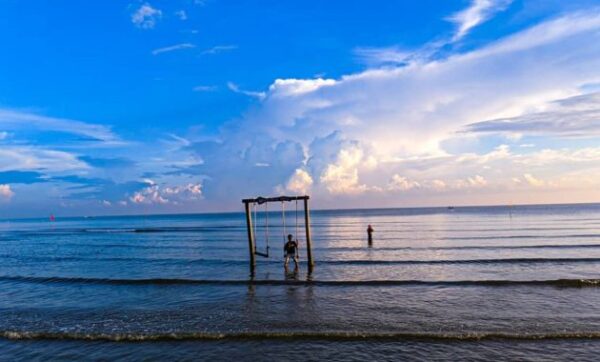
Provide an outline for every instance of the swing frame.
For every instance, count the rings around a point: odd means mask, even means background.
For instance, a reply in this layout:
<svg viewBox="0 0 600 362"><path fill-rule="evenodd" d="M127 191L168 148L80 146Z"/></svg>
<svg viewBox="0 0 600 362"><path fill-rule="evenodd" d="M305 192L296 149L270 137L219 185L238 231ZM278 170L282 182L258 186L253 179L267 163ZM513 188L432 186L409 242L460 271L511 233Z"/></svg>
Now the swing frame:
<svg viewBox="0 0 600 362"><path fill-rule="evenodd" d="M314 266L314 261L312 255L311 241L310 224L310 215L308 201L311 198L307 195L301 196L289 196L267 197L262 197L243 199L242 202L244 204L245 210L249 248L250 264L251 271L254 272L256 261L255 257L256 255L268 257L269 248L267 243L267 253L262 253L257 251L255 241L255 233L253 225L252 207L273 202L278 202L282 203L282 211L284 223L285 226L285 203L295 201L303 201L305 234L306 240L307 256L307 260L309 271L311 271ZM297 226L297 210L296 208L296 228ZM268 221L268 208L267 210L266 216Z"/></svg>

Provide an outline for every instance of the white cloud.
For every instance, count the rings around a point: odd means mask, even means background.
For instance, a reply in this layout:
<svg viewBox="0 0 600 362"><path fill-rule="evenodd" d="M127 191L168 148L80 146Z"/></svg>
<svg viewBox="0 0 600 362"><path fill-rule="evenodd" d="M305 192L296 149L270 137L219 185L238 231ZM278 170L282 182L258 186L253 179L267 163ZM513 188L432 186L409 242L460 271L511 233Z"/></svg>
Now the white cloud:
<svg viewBox="0 0 600 362"><path fill-rule="evenodd" d="M330 193L337 194L354 194L363 192L367 190L366 184L359 184L358 169L364 159L364 154L362 149L357 144L340 150L334 163L328 164L320 176L320 181L327 189Z"/></svg>
<svg viewBox="0 0 600 362"><path fill-rule="evenodd" d="M153 7L148 3L143 3L131 16L131 20L138 28L145 29L151 29L155 27L156 23L162 16L162 11L157 9Z"/></svg>
<svg viewBox="0 0 600 362"><path fill-rule="evenodd" d="M368 64L372 64L377 65L390 63L393 64L402 64L407 62L414 57L415 52L411 51L403 50L396 46L390 47L376 48L364 47L360 47L354 50L354 52L359 59Z"/></svg>
<svg viewBox="0 0 600 362"><path fill-rule="evenodd" d="M19 170L43 170L49 172L57 172L79 170L85 170L90 168L86 163L78 158L77 155L67 152L47 149L30 146L3 146L0 150L0 171Z"/></svg>
<svg viewBox="0 0 600 362"><path fill-rule="evenodd" d="M262 101L241 118L224 126L215 141L195 142L186 147L205 163L191 171L206 177L205 197L236 198L245 190L256 190L257 194L270 192L279 185L286 185L298 169L304 170L313 182L309 190L322 198L335 194L338 201L345 195L357 197L397 188L399 197L427 194L428 190L440 191L438 195L481 194L494 191L499 195L515 186L513 179L531 174L559 187L564 180L551 174L574 175L599 168L594 151L572 150L549 152L530 152L520 154L503 144L487 152L450 152L444 149L444 141L461 137L471 137L478 141L483 134L467 127L482 120L509 119L532 113L550 111L554 107L582 107L566 105L566 99L578 95L582 85L600 81L600 16L596 10L584 14L578 13L547 21L478 49L432 61L414 62L405 66L368 70L334 79L277 79L264 92L248 92ZM280 157L276 148L283 143L293 157ZM230 90L242 92L237 85L229 83ZM521 190L533 187L523 179ZM520 133L527 142L528 130ZM597 102L589 95L588 101ZM239 188L242 179L245 187Z"/></svg>
<svg viewBox="0 0 600 362"><path fill-rule="evenodd" d="M19 111L7 109L0 109L0 124L4 129L15 130L19 130L54 131L84 136L98 141L109 142L117 142L118 138L111 130L109 126L88 123L76 120L61 118L49 117L29 112Z"/></svg>
<svg viewBox="0 0 600 362"><path fill-rule="evenodd" d="M296 169L293 175L291 176L286 185L286 190L290 191L296 194L306 194L309 190L313 183L313 179L307 171L302 169Z"/></svg>
<svg viewBox="0 0 600 362"><path fill-rule="evenodd" d="M0 184L0 198L9 199L13 197L14 196L14 192L11 189L10 185L4 184Z"/></svg>
<svg viewBox="0 0 600 362"><path fill-rule="evenodd" d="M420 183L412 180L410 180L397 174L394 174L388 185L388 190L397 191L407 191L415 188L419 188L421 186Z"/></svg>
<svg viewBox="0 0 600 362"><path fill-rule="evenodd" d="M541 187L545 186L546 183L542 180L536 178L532 175L527 173L528 174L524 174L523 177L528 184L535 187Z"/></svg>
<svg viewBox="0 0 600 362"><path fill-rule="evenodd" d="M452 39L453 41L457 41L464 37L469 31L489 18L492 14L505 8L510 4L512 0L472 0L469 7L449 17L448 20L456 24L457 29Z"/></svg>
<svg viewBox="0 0 600 362"><path fill-rule="evenodd" d="M265 98L267 93L263 92L253 91L248 91L240 89L238 85L232 82L227 82L227 86L231 91L261 100Z"/></svg>
<svg viewBox="0 0 600 362"><path fill-rule="evenodd" d="M129 199L130 202L134 204L178 204L184 202L198 200L202 198L202 183L189 183L184 185L164 186L158 184L152 180L148 179L144 179L144 181L148 186L139 191L134 193Z"/></svg>
<svg viewBox="0 0 600 362"><path fill-rule="evenodd" d="M187 49L191 49L197 47L193 44L189 43L180 43L182 44L178 44L171 46L160 48L153 50L151 54L156 55L163 53L170 52L178 50Z"/></svg>
<svg viewBox="0 0 600 362"><path fill-rule="evenodd" d="M498 133L559 136L564 137L587 138L600 136L600 92L590 94L580 95L552 102L547 105L544 111L536 112L528 112L515 117L491 120L475 123L466 127L466 132L487 133Z"/></svg>

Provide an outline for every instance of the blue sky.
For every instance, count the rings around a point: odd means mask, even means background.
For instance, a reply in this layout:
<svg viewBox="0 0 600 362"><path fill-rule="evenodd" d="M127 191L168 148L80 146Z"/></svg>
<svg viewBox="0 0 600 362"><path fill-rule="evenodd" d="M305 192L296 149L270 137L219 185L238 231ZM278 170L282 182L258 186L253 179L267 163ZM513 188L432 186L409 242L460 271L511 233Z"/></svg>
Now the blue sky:
<svg viewBox="0 0 600 362"><path fill-rule="evenodd" d="M238 210L242 196L311 193L316 207L372 207L600 201L600 3L596 1L512 1L508 0L426 1L242 1L213 0L80 2L0 0L0 203L0 217L154 213Z"/></svg>

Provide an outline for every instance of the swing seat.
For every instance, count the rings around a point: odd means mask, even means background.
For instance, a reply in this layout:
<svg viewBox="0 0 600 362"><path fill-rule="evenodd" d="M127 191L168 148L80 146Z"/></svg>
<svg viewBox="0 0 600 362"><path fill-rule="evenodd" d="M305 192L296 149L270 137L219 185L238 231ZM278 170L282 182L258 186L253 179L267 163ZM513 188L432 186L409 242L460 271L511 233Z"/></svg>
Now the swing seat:
<svg viewBox="0 0 600 362"><path fill-rule="evenodd" d="M266 252L264 253L255 249L254 252L254 254L260 256L268 258L269 256L269 247L267 247L266 250Z"/></svg>

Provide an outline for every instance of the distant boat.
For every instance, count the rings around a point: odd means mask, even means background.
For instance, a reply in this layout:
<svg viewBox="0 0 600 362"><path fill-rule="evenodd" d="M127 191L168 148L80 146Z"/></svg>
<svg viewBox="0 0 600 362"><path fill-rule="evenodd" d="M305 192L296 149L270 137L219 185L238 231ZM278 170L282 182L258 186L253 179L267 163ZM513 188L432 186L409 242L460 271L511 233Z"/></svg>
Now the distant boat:
<svg viewBox="0 0 600 362"><path fill-rule="evenodd" d="M448 208L447 206L448 210L453 210L456 208L452 206L448 206Z"/></svg>

